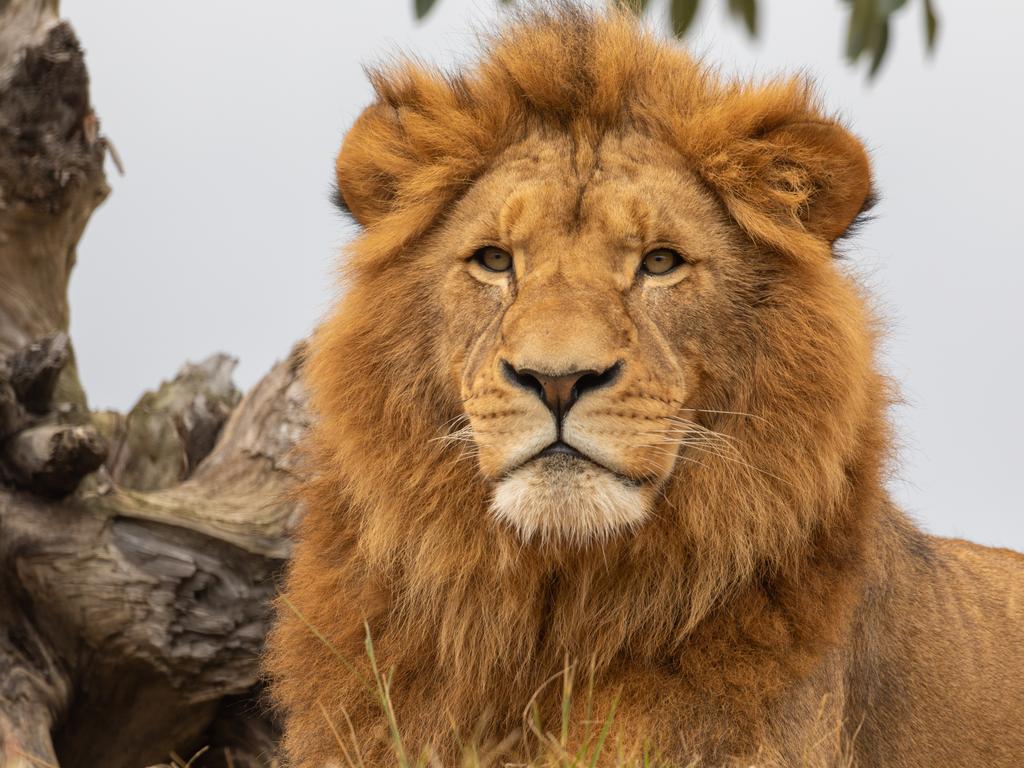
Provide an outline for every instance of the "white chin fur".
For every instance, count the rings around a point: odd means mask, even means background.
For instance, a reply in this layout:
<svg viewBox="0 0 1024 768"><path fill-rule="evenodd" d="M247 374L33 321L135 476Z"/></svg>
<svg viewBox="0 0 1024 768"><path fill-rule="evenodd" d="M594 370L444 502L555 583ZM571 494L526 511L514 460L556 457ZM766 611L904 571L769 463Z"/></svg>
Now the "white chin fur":
<svg viewBox="0 0 1024 768"><path fill-rule="evenodd" d="M491 504L491 511L497 519L514 528L522 539L559 540L575 544L583 544L641 524L649 511L650 493L643 487L630 483L595 465L573 459L552 457L528 463L516 469L496 485Z"/></svg>

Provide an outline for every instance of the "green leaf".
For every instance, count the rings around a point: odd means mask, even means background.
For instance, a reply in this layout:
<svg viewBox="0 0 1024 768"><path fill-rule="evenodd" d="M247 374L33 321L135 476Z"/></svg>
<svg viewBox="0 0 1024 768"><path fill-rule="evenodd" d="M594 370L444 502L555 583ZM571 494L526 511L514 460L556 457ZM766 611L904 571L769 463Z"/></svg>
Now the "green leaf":
<svg viewBox="0 0 1024 768"><path fill-rule="evenodd" d="M932 0L924 0L925 22L926 44L930 53L934 50L937 38L938 26L938 19L933 5Z"/></svg>
<svg viewBox="0 0 1024 768"><path fill-rule="evenodd" d="M646 11L650 3L650 0L616 0L616 5L632 12L638 15L643 15ZM503 0L503 2L507 2L510 0Z"/></svg>
<svg viewBox="0 0 1024 768"><path fill-rule="evenodd" d="M417 20L423 19L431 10L435 4L437 0L414 0L414 9Z"/></svg>
<svg viewBox="0 0 1024 768"><path fill-rule="evenodd" d="M872 78L876 75L884 59L888 45L889 35L889 28L888 19L883 19L879 24L875 33L872 47L873 53L872 61L869 71L869 77Z"/></svg>
<svg viewBox="0 0 1024 768"><path fill-rule="evenodd" d="M754 37L757 33L757 7L756 0L729 0L729 9L732 14L741 17L750 36Z"/></svg>
<svg viewBox="0 0 1024 768"><path fill-rule="evenodd" d="M846 56L851 62L856 60L864 50L868 43L873 22L876 16L876 9L875 0L853 0L850 18L848 26L847 45Z"/></svg>
<svg viewBox="0 0 1024 768"><path fill-rule="evenodd" d="M687 31L691 25L695 17L699 4L699 0L672 0L671 7L671 19L674 34L678 37L682 37Z"/></svg>

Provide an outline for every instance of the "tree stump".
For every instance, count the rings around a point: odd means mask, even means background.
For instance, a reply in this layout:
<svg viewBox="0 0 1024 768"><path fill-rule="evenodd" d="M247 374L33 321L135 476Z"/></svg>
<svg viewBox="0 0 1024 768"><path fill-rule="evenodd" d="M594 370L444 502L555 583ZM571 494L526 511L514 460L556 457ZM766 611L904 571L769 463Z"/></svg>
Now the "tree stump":
<svg viewBox="0 0 1024 768"><path fill-rule="evenodd" d="M71 27L59 19L56 0L8 0L0 5L0 768L40 766L138 768L210 746L196 765L272 765L276 730L260 698L259 656L268 624L268 602L289 549L287 536L299 512L288 492L298 468L290 450L306 424L305 401L298 376L303 351L300 344L243 398L229 382L234 361L222 355L183 368L174 379L145 395L129 414L90 411L77 373L68 328L67 287L78 241L92 212L109 193L102 167L108 148L91 107L83 54Z"/></svg>

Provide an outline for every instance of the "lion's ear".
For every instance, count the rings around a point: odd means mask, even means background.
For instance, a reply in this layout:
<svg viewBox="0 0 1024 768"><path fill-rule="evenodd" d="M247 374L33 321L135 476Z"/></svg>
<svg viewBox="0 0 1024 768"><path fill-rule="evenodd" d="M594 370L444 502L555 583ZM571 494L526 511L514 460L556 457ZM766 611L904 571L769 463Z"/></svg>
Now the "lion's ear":
<svg viewBox="0 0 1024 768"><path fill-rule="evenodd" d="M787 253L831 252L831 245L847 231L860 214L869 206L872 195L871 173L868 155L859 140L837 123L817 120L800 120L786 123L754 137L743 140L726 153L728 168L720 166L712 170L711 184L719 190L735 219L755 239Z"/></svg>
<svg viewBox="0 0 1024 768"><path fill-rule="evenodd" d="M361 226L369 226L387 213L393 201L398 180L407 169L410 159L402 144L402 132L395 108L377 102L366 108L346 134L336 160L337 203L354 217Z"/></svg>
<svg viewBox="0 0 1024 768"><path fill-rule="evenodd" d="M812 188L808 201L801 215L805 228L830 243L842 236L865 207L871 195L871 176L868 156L861 142L842 127L834 123L818 122L799 122L777 130L771 140L799 147Z"/></svg>

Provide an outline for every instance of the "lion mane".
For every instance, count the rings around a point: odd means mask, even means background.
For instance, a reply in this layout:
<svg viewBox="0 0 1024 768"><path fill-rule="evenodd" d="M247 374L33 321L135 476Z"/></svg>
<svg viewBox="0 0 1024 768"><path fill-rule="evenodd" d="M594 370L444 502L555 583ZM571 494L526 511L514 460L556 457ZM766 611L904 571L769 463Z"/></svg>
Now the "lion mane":
<svg viewBox="0 0 1024 768"><path fill-rule="evenodd" d="M590 706L601 713L617 702L614 737L627 750L647 741L674 763L698 756L713 765L733 757L831 765L845 755L863 765L1008 765L1024 756L1024 567L1019 556L925 536L891 505L884 487L892 443L886 415L893 396L874 359L877 331L860 289L834 259L834 245L872 200L868 157L857 140L824 111L807 80L731 81L648 31L627 14L560 3L514 15L471 68L450 74L407 60L370 73L377 98L350 129L336 163L340 200L361 227L344 266L345 295L314 335L304 370L315 422L304 444L309 467L300 492L306 509L266 658L274 698L284 716L286 753L296 767L342 762L331 724L351 723L369 766L394 762L362 643L368 629L380 668L388 671L395 714L410 751L430 746L446 763L455 762L461 737L500 740L522 726L523 709L535 701L543 718L558 717L560 684L544 685L568 665L593 686ZM632 532L574 546L524 541L489 515L490 490L459 446L439 439L465 412L439 341L438 290L416 266L418 247L504 151L540 131L594 147L607 132L626 129L651 137L677 155L745 239L749 257L769 263L750 303L757 306L734 371L705 396L715 429L735 440L739 461L679 462L648 520Z"/></svg>

